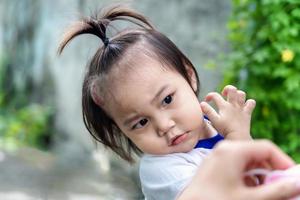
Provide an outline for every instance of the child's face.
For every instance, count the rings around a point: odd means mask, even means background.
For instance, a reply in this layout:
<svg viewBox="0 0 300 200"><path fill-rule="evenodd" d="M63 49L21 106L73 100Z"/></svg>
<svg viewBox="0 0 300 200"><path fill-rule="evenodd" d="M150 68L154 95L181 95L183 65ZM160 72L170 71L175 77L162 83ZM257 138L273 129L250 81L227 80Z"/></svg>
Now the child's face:
<svg viewBox="0 0 300 200"><path fill-rule="evenodd" d="M160 155L164 154L180 152L187 152L193 149L199 139L206 130L204 127L203 116L199 102L194 92L197 86L196 81L193 82L194 90L182 76L174 70L166 67L162 67L160 63L149 59L141 61L142 65L127 69L121 69L111 72L114 81L111 89L112 97L106 108L109 113L122 131L139 149L145 153ZM194 76L191 80L196 80Z"/></svg>

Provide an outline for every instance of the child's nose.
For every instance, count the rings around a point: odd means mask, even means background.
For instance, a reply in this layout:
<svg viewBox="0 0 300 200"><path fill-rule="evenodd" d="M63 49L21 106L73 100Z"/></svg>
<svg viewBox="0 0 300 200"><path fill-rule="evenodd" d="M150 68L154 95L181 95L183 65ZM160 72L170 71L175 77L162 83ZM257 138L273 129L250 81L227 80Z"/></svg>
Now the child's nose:
<svg viewBox="0 0 300 200"><path fill-rule="evenodd" d="M158 134L159 136L163 136L169 132L175 125L175 121L168 117L163 118L159 119L157 124L158 128Z"/></svg>

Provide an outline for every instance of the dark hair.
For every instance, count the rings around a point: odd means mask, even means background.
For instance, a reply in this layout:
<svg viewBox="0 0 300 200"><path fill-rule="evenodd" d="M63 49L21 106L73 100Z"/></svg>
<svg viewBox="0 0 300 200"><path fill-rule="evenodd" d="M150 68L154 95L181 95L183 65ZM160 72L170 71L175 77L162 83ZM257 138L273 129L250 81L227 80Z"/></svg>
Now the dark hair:
<svg viewBox="0 0 300 200"><path fill-rule="evenodd" d="M88 18L84 18L69 29L62 41L58 50L59 54L61 54L65 46L75 37L82 34L90 34L98 36L104 43L97 51L87 66L88 68L84 79L82 91L82 106L83 118L85 125L92 136L98 141L110 148L122 158L133 163L132 151L139 155L142 152L123 134L114 121L104 109L101 105L104 98L100 98L101 82L101 78L110 72L110 70L122 61L125 62L123 58L129 55L128 52L133 51L136 46L142 43L144 51L151 52L151 55L167 66L173 68L185 78L191 86L191 81L188 74L188 68L193 70L196 77L198 86L195 95L199 94L199 79L196 70L188 58L177 48L175 44L164 35L155 29L147 19L142 15L130 9L120 6L116 6L110 8L105 11L101 12L99 16L96 15ZM112 21L123 20L131 22L139 26L121 31L111 38L107 39L106 31Z"/></svg>

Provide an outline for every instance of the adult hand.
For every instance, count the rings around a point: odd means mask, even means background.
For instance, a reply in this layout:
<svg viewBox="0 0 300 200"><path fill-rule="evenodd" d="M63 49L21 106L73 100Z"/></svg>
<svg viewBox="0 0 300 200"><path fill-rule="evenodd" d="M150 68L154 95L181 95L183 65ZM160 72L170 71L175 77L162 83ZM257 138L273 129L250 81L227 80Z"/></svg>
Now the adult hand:
<svg viewBox="0 0 300 200"><path fill-rule="evenodd" d="M280 169L285 169L294 166L294 162L276 146L272 143L265 140L259 141L224 141L220 142L210 155L204 160L192 181L183 192L177 200L195 200L199 199L212 200L243 200L247 199L256 200L283 200L292 198L300 194L300 181L296 182L295 180L280 180L269 184L252 187L247 187L244 181L245 172L251 169L255 166L266 162L273 170Z"/></svg>

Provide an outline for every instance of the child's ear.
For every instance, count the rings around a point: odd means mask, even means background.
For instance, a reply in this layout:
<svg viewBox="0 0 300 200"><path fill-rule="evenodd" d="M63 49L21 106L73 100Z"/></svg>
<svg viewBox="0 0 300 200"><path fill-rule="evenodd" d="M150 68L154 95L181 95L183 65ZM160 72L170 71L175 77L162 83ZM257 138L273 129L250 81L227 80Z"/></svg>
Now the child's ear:
<svg viewBox="0 0 300 200"><path fill-rule="evenodd" d="M193 90L196 91L197 91L198 88L196 87L198 87L197 82L196 74L194 73L196 73L191 67L187 67L187 71L190 82Z"/></svg>

